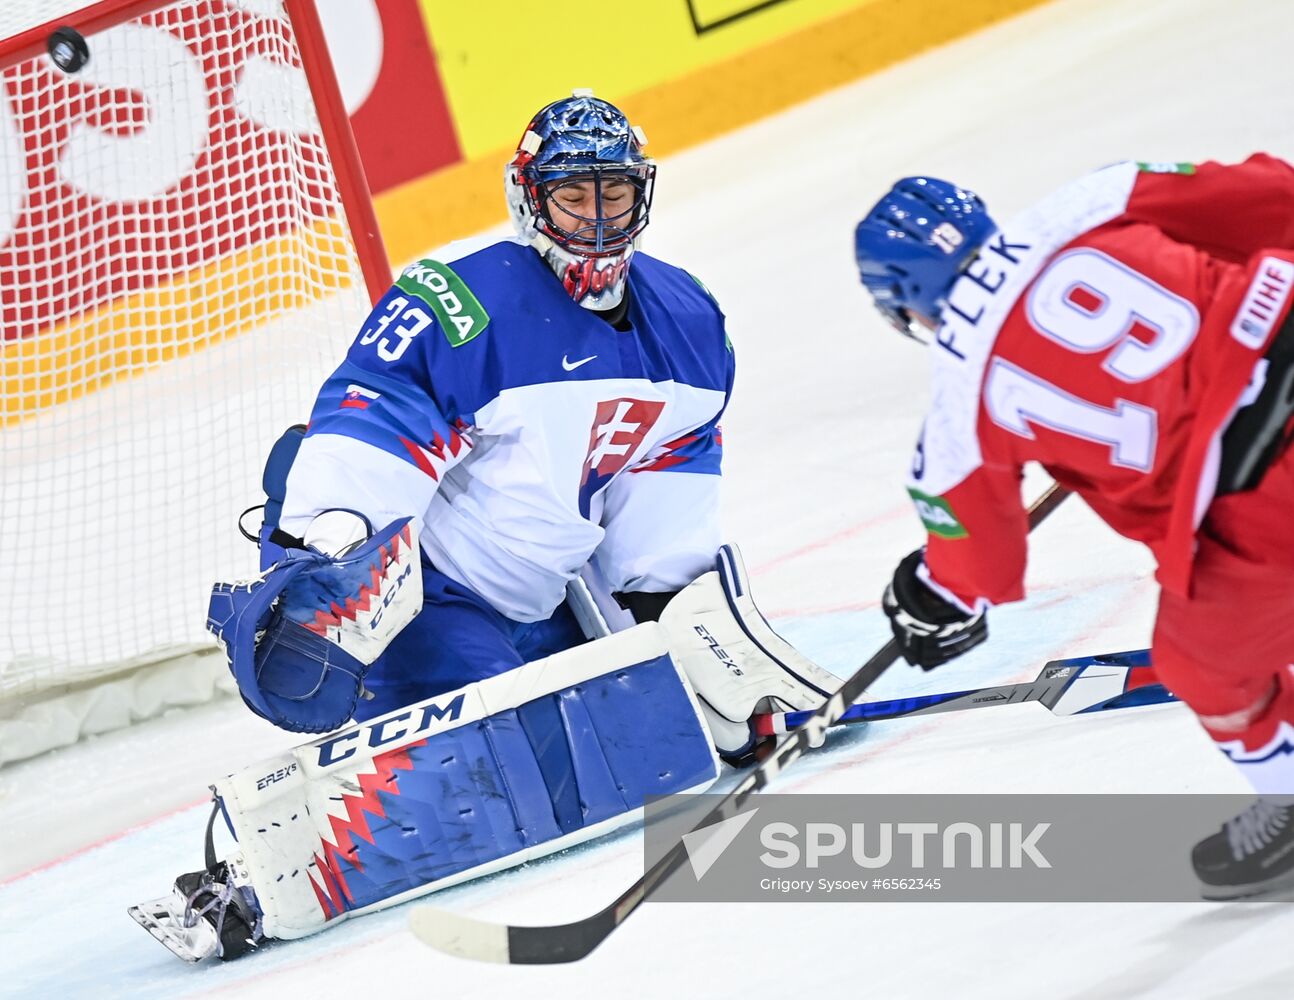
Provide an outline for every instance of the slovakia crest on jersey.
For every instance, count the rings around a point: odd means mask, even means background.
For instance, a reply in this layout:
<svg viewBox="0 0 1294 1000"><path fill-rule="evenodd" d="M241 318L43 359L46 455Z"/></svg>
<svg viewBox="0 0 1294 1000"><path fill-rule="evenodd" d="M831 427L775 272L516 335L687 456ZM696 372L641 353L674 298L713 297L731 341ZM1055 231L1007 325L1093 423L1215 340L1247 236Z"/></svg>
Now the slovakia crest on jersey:
<svg viewBox="0 0 1294 1000"><path fill-rule="evenodd" d="M664 402L625 398L618 398L598 403L592 427L579 490L579 508L582 516L589 517L592 497L607 485L630 461L658 419L664 408Z"/></svg>

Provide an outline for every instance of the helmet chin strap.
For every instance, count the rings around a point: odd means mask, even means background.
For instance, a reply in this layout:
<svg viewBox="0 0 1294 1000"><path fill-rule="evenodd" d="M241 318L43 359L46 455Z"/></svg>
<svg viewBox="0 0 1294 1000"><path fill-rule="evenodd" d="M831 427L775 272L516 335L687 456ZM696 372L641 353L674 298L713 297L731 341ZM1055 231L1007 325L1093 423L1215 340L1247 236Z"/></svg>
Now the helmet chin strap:
<svg viewBox="0 0 1294 1000"><path fill-rule="evenodd" d="M934 335L940 324L938 320L933 320L909 308L902 308L874 303L877 310L890 326L906 337L928 347L933 343Z"/></svg>
<svg viewBox="0 0 1294 1000"><path fill-rule="evenodd" d="M903 332L909 337L927 347L931 345L934 341L935 334L941 324L939 320L932 319L919 312L908 309L907 314L908 318L907 327Z"/></svg>

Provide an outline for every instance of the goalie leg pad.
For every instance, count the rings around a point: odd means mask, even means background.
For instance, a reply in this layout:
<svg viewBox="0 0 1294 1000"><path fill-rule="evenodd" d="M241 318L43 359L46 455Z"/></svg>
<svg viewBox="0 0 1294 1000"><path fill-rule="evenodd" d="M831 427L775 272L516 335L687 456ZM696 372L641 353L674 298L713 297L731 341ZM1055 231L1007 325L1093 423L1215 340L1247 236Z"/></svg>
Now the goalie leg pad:
<svg viewBox="0 0 1294 1000"><path fill-rule="evenodd" d="M672 599L659 620L669 636L671 651L686 673L703 704L712 710L706 714L724 756L741 756L754 738L746 721L758 710L778 711L815 709L840 687L841 680L816 664L777 634L760 613L751 594L749 578L737 547L725 544L718 552L715 570L700 577Z"/></svg>
<svg viewBox="0 0 1294 1000"><path fill-rule="evenodd" d="M573 845L635 820L646 797L705 788L717 777L718 765L695 696L669 654L663 632L653 623L562 653L348 729L225 779L216 785L261 907L267 937L298 938L351 915L377 909Z"/></svg>

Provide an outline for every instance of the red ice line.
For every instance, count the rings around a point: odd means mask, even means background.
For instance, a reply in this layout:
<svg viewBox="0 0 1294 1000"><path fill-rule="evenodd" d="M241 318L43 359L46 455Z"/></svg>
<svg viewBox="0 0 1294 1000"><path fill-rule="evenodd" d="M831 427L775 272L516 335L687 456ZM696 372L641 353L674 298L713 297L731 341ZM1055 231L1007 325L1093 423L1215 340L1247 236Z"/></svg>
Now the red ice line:
<svg viewBox="0 0 1294 1000"><path fill-rule="evenodd" d="M753 573L762 573L789 562L879 526L895 520L910 513L910 508L903 506L896 506L885 513L860 521L823 538L787 552L753 568Z"/></svg>

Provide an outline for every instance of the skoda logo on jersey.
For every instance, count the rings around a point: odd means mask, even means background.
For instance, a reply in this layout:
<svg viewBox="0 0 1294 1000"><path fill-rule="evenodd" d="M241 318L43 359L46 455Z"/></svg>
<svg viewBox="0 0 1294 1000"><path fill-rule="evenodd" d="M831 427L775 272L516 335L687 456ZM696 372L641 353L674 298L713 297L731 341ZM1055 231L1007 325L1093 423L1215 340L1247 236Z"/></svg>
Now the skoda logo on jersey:
<svg viewBox="0 0 1294 1000"><path fill-rule="evenodd" d="M582 516L589 517L592 497L607 485L632 459L664 409L664 402L629 398L619 398L598 403L592 427L578 495L579 509Z"/></svg>
<svg viewBox="0 0 1294 1000"><path fill-rule="evenodd" d="M405 269L395 283L398 287L429 305L435 313L448 342L455 347L463 345L483 332L489 322L489 316L465 283L446 265L431 259L424 259Z"/></svg>
<svg viewBox="0 0 1294 1000"><path fill-rule="evenodd" d="M930 496L910 486L908 491L912 498L922 521L930 533L948 539L966 538L968 532L955 515L947 501L941 498Z"/></svg>

